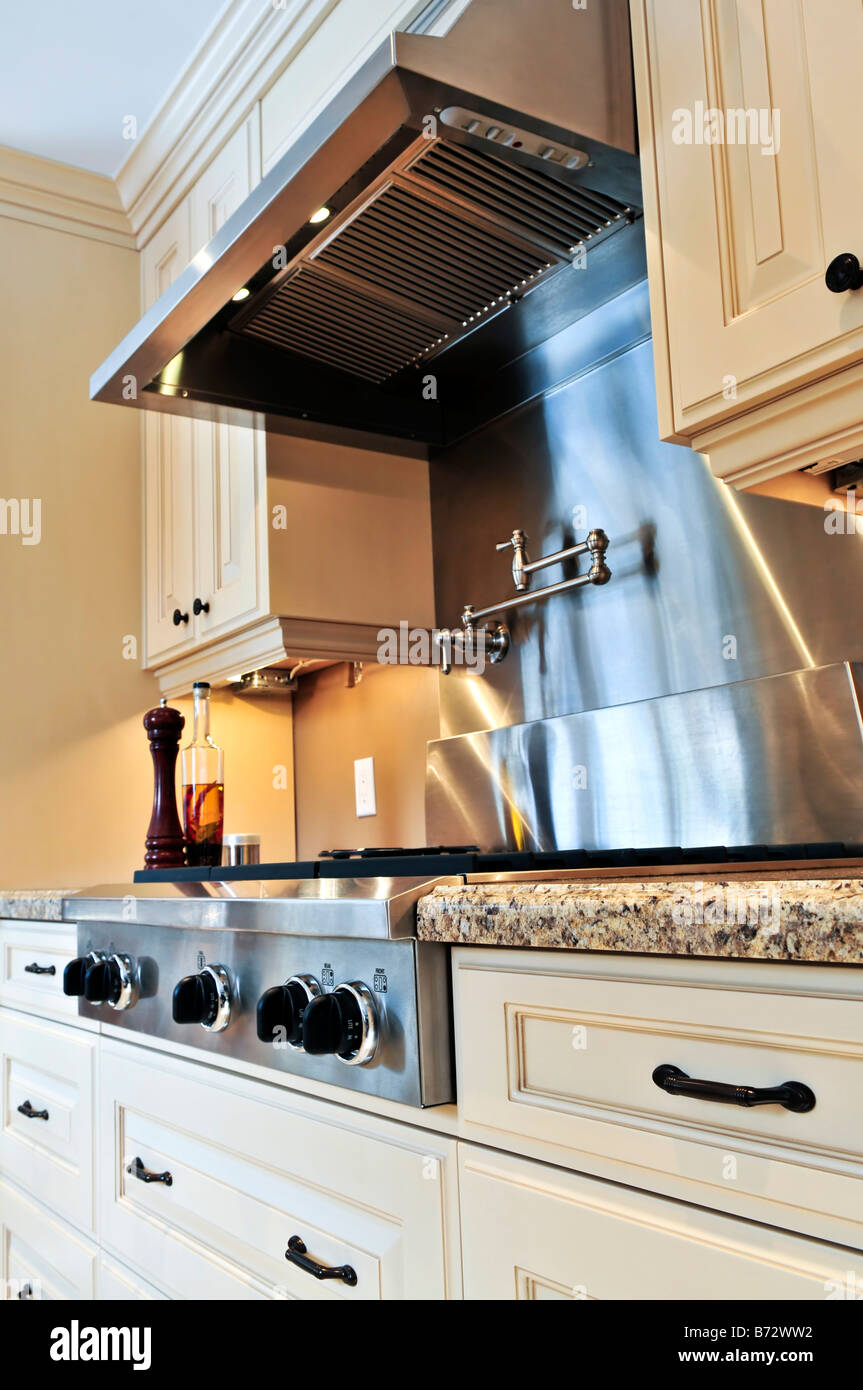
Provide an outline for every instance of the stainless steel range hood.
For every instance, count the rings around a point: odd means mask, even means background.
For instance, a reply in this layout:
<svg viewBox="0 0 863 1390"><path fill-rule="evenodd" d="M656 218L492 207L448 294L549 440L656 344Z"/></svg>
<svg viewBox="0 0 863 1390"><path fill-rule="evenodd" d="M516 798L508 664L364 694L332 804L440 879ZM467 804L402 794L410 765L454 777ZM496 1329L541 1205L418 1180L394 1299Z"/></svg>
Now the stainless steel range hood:
<svg viewBox="0 0 863 1390"><path fill-rule="evenodd" d="M598 0L581 10L557 0L474 0L444 37L400 32L372 56L90 379L93 399L379 448L383 440L413 442L416 449L449 443L477 423L469 408L475 385L643 275L640 230L633 226L640 213L627 0Z"/></svg>

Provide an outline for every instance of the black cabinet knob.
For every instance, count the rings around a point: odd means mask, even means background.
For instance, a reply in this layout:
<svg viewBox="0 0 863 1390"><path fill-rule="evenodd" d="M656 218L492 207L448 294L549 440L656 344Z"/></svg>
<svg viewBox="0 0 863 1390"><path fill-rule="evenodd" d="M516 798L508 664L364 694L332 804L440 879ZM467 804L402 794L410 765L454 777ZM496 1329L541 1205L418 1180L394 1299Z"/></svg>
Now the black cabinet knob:
<svg viewBox="0 0 863 1390"><path fill-rule="evenodd" d="M210 610L210 606L209 602L203 602L199 597L195 597L193 604L193 612L195 616L199 616L202 613L208 613Z"/></svg>
<svg viewBox="0 0 863 1390"><path fill-rule="evenodd" d="M830 291L838 294L856 290L863 286L863 271L857 256L850 252L839 254L828 266L825 277L826 285Z"/></svg>
<svg viewBox="0 0 863 1390"><path fill-rule="evenodd" d="M188 624L189 620L189 614L181 612L180 608L176 608L173 612L172 619L174 626L179 626L182 624Z"/></svg>

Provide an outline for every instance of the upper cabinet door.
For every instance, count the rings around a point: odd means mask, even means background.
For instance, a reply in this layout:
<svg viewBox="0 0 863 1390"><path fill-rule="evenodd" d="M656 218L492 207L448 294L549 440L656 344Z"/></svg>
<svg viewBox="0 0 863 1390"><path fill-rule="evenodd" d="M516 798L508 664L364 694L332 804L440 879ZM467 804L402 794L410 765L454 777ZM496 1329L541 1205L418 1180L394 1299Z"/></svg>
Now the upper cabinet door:
<svg viewBox="0 0 863 1390"><path fill-rule="evenodd" d="M249 194L260 179L260 156L259 119L257 107L230 138L196 181L189 195L191 252L192 256L210 240Z"/></svg>
<svg viewBox="0 0 863 1390"><path fill-rule="evenodd" d="M266 437L263 431L195 422L195 438L197 558L196 598L200 600L196 631L201 642L226 635L264 615L268 602L266 527Z"/></svg>
<svg viewBox="0 0 863 1390"><path fill-rule="evenodd" d="M150 665L187 650L194 642L193 596L194 576L193 527L192 421L160 412L144 411L146 665ZM186 266L190 258L189 201L182 202L141 252L143 308L148 309Z"/></svg>
<svg viewBox="0 0 863 1390"><path fill-rule="evenodd" d="M263 173L267 174L304 129L392 31L414 19L423 6L416 0L327 0L318 8L322 13L312 33L295 52L288 66L264 94L261 103L261 137Z"/></svg>
<svg viewBox="0 0 863 1390"><path fill-rule="evenodd" d="M843 251L863 257L863 190L855 134L863 72L863 4L855 0L632 0L637 86L662 434L695 442L704 430L863 359L863 292L832 293L825 284L826 266Z"/></svg>
<svg viewBox="0 0 863 1390"><path fill-rule="evenodd" d="M247 428L194 422L194 440L196 503L196 595L200 609L196 629L198 641L210 641L250 622L264 613L267 601L265 527L266 493L265 433ZM192 243L197 250L216 233L259 181L260 161L257 112L246 120L200 177L190 195Z"/></svg>

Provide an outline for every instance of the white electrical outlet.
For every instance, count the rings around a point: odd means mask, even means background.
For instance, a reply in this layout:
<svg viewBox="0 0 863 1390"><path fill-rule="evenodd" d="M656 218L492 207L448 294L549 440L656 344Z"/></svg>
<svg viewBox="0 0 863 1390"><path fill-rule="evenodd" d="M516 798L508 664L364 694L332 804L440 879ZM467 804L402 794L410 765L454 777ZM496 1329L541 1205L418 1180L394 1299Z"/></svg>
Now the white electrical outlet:
<svg viewBox="0 0 863 1390"><path fill-rule="evenodd" d="M373 756L354 761L355 782L356 814L358 818L372 817L376 815L376 801Z"/></svg>

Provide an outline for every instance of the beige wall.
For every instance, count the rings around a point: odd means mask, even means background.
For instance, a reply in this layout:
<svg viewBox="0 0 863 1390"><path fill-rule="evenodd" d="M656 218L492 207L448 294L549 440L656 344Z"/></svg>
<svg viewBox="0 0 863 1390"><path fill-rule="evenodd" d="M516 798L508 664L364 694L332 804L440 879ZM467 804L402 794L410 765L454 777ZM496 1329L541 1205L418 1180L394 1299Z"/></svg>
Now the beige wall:
<svg viewBox="0 0 863 1390"><path fill-rule="evenodd" d="M830 474L814 475L798 470L767 480L744 489L746 491L823 508L826 502L832 497L844 502L844 495L833 493L830 484Z"/></svg>
<svg viewBox="0 0 863 1390"><path fill-rule="evenodd" d="M42 543L25 547L18 536L0 534L0 887L74 887L96 882L126 881L141 862L152 797L152 769L141 714L159 699L154 680L123 655L124 640L141 634L141 508L138 412L88 402L88 376L139 314L137 253L101 241L0 215L0 497L42 499ZM268 857L293 855L290 705L249 704L221 692L215 698L214 735L226 748L226 829L260 830ZM273 770L286 765L289 790L276 790Z"/></svg>
<svg viewBox="0 0 863 1390"><path fill-rule="evenodd" d="M426 743L439 734L438 672L423 668L366 666L362 682L352 689L346 687L346 666L339 665L302 678L294 704L298 857L313 858L324 848L357 846L418 845L425 843L424 791ZM372 818L356 818L353 759L374 756L378 814Z"/></svg>
<svg viewBox="0 0 863 1390"><path fill-rule="evenodd" d="M413 626L434 626L434 597L428 463L424 460L273 434L267 440L268 502L271 514L276 506L285 507L287 529L269 529L270 602L273 612L311 618L395 626L402 620Z"/></svg>

